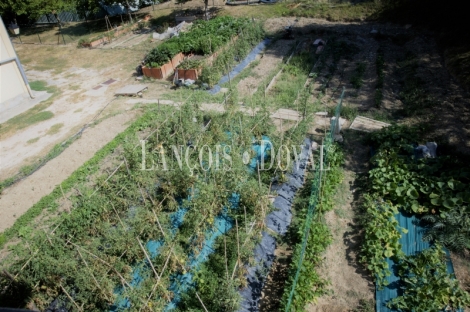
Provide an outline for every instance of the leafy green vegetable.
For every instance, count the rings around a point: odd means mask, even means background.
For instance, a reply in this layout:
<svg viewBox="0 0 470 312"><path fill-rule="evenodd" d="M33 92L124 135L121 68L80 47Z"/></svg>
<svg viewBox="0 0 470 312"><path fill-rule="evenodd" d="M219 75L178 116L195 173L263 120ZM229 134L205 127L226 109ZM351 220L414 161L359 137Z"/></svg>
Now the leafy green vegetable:
<svg viewBox="0 0 470 312"><path fill-rule="evenodd" d="M447 273L446 260L446 254L439 244L418 254L405 257L399 264L399 275L403 282L402 287L404 294L391 300L387 305L390 308L408 311L424 312L429 311L456 311L461 308L464 308L470 304L470 295L459 287L459 282L452 276Z"/></svg>

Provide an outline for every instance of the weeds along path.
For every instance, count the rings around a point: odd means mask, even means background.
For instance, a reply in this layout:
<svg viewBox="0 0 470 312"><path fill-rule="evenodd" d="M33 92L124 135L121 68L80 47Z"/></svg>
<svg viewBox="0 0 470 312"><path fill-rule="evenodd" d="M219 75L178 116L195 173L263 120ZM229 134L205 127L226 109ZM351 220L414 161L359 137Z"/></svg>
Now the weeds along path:
<svg viewBox="0 0 470 312"><path fill-rule="evenodd" d="M68 177L100 149L118 134L126 129L129 122L136 118L136 111L127 111L127 112L111 117L92 127L83 132L81 138L74 142L63 152L58 156L47 163L33 174L4 190L0 198L0 202L2 207L0 211L0 233L13 225L17 219L43 197L49 194L54 188Z"/></svg>

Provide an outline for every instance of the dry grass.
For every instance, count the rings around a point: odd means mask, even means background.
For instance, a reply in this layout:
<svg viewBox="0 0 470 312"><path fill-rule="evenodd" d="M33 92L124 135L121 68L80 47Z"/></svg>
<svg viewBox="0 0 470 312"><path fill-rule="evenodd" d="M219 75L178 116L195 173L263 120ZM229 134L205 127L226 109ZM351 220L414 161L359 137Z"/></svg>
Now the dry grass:
<svg viewBox="0 0 470 312"><path fill-rule="evenodd" d="M41 138L37 137L32 139L31 139L26 142L29 144L31 144L36 142Z"/></svg>
<svg viewBox="0 0 470 312"><path fill-rule="evenodd" d="M51 126L51 128L47 131L46 135L52 135L57 134L64 125L63 123L58 123Z"/></svg>

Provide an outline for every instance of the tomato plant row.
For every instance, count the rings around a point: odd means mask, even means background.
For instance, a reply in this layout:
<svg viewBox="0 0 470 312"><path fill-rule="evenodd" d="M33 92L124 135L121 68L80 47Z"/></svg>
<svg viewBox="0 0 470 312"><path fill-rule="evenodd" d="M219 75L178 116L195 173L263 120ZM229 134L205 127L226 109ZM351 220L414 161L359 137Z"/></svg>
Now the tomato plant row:
<svg viewBox="0 0 470 312"><path fill-rule="evenodd" d="M10 247L11 254L1 265L15 280L1 278L1 285L10 291L2 292L2 303L10 300L17 306L32 304L43 311L53 302L58 302L69 310L82 309L88 311L107 310L124 297L133 308L141 308L148 311L163 310L176 295L171 286L175 277L191 273L196 283L183 296L179 306L189 309L200 309L200 300L193 300L195 291L210 311L236 309L240 299L236 290L245 285L244 266L235 263L252 263L252 251L264 227L263 218L271 210L268 198L270 179L260 179L256 174L250 174L240 157L233 157L232 171L203 170L199 167L172 171L156 170L141 170L142 151L138 142L143 133L153 133L147 139L147 161L161 162L161 154L153 152L159 145L192 146L212 145L223 143L230 145L232 155L242 154L264 135L268 135L275 146L281 142L275 127L265 113L250 117L231 111L222 115L202 113L191 102L175 112L172 108L150 108L139 123L139 133L130 132L101 167L102 172L94 174L74 186L70 212L50 218L50 229L37 229L32 226L23 226L19 232L20 243ZM191 258L199 254L209 232L214 230L214 220L223 213L237 222L228 233L217 238L207 263L195 269L189 265ZM294 128L284 134L283 140L302 141L302 133ZM226 211L233 193L239 194L239 208ZM165 242L154 255L145 243L151 241ZM176 228L174 214L183 207L187 210ZM168 165L178 169L177 160L167 156ZM190 163L199 162L199 153L190 153ZM263 174L272 178L275 174L273 169ZM116 293L117 285L122 291Z"/></svg>

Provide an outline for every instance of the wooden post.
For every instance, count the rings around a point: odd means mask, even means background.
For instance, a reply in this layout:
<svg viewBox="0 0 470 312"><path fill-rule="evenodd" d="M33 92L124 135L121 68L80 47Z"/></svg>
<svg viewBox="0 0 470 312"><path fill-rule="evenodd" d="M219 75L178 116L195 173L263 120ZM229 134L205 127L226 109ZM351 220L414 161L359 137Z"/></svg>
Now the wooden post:
<svg viewBox="0 0 470 312"><path fill-rule="evenodd" d="M237 261L239 267L240 265L240 249L239 238L238 229L238 225L237 216L235 219L236 225L236 229L237 245Z"/></svg>
<svg viewBox="0 0 470 312"><path fill-rule="evenodd" d="M87 253L94 257L99 261L110 268L116 273L123 283L124 283L130 288L132 288L129 284L124 278L115 268L105 261L96 255L77 245L71 242L69 243L71 244L77 248L80 248Z"/></svg>
<svg viewBox="0 0 470 312"><path fill-rule="evenodd" d="M143 306L147 307L148 305L148 303L153 295L153 294L158 286L162 276L165 270L170 257L172 252L172 247L170 247L170 251L168 254L166 261L162 270L161 274L158 276L157 281L152 288L151 292L147 299L147 301ZM172 302L171 301L165 291L164 294L168 302ZM142 307L141 305L141 309L140 307L139 312L141 311Z"/></svg>
<svg viewBox="0 0 470 312"><path fill-rule="evenodd" d="M158 218L156 213L154 209L152 209L152 211L156 219L156 221L161 232L164 238L166 236L163 230Z"/></svg>
<svg viewBox="0 0 470 312"><path fill-rule="evenodd" d="M113 204L112 203L111 201L110 203L114 211L115 212L118 219L120 223L124 230L126 229L120 217Z"/></svg>
<svg viewBox="0 0 470 312"><path fill-rule="evenodd" d="M65 293L69 300L72 301L73 304L77 307L78 311L83 311L83 310L73 299L61 284L59 284L59 285L64 293Z"/></svg>
<svg viewBox="0 0 470 312"><path fill-rule="evenodd" d="M61 191L64 201L67 201L62 187L61 183L59 184L60 186Z"/></svg>
<svg viewBox="0 0 470 312"><path fill-rule="evenodd" d="M247 222L247 220L246 207L244 204L243 208L244 207L245 224L245 228L247 234L248 233Z"/></svg>
<svg viewBox="0 0 470 312"><path fill-rule="evenodd" d="M224 243L225 257L225 261L226 271L227 281L229 277L228 274L228 270L227 257L226 242L226 237L224 233Z"/></svg>
<svg viewBox="0 0 470 312"><path fill-rule="evenodd" d="M91 274L93 281L94 279L95 284L99 290L100 289L102 292L102 289L95 277L92 271L88 265L88 264L81 253L79 249L77 247L77 250L81 259L84 263L87 268L90 272L90 276ZM108 297L107 295L103 293L104 294L107 299Z"/></svg>

